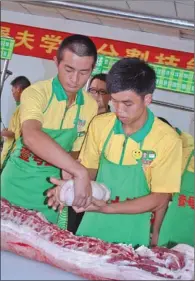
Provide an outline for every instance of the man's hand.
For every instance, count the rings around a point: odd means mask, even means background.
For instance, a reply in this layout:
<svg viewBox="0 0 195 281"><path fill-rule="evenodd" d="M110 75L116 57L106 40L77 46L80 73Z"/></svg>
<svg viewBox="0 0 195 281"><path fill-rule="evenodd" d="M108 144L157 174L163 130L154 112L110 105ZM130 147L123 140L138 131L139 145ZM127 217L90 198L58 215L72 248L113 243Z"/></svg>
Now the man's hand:
<svg viewBox="0 0 195 281"><path fill-rule="evenodd" d="M86 208L78 208L75 206L73 206L73 210L74 209L76 213L85 212L101 212L102 208L108 204L103 200L98 200L92 197L92 201L90 205Z"/></svg>
<svg viewBox="0 0 195 281"><path fill-rule="evenodd" d="M7 127L6 129L5 127L1 132L1 137L12 138L16 137L15 136L15 135L12 131L8 131Z"/></svg>
<svg viewBox="0 0 195 281"><path fill-rule="evenodd" d="M88 173L87 170L84 170L84 173L80 174L79 176L75 176L74 179L74 197L73 206L75 206L79 208L86 208L90 205L92 198L92 190L90 178Z"/></svg>
<svg viewBox="0 0 195 281"><path fill-rule="evenodd" d="M73 178L73 176L69 173L64 170L62 170L62 179L66 181L67 181Z"/></svg>
<svg viewBox="0 0 195 281"><path fill-rule="evenodd" d="M92 194L90 178L89 179L89 175L86 171L85 175L79 175L78 177L74 177L69 173L63 170L62 171L62 179L66 181L72 179L74 180L74 198L73 205L74 205L79 208L82 207L82 208L86 208L91 202L91 194ZM79 159L75 160L80 163L80 161Z"/></svg>
<svg viewBox="0 0 195 281"><path fill-rule="evenodd" d="M5 132L9 131L8 130L8 128L4 128L1 132L1 135Z"/></svg>
<svg viewBox="0 0 195 281"><path fill-rule="evenodd" d="M47 192L48 202L47 204L55 210L57 210L57 209L61 212L63 209L65 205L60 202L59 200L59 196L61 188L61 187L64 183L64 180L54 179L56 178L50 178L51 183L54 183L52 184L57 185L53 188L52 188L48 191Z"/></svg>
<svg viewBox="0 0 195 281"><path fill-rule="evenodd" d="M67 179L65 180L61 180L54 178L50 178L51 183L52 183L56 186L47 191L48 202L47 204L55 210L57 209L60 211L62 210L65 205L61 203L59 199L60 197L60 191L62 186L69 177L70 179L70 174L64 172L63 177ZM75 204L76 192L77 191L78 191L76 184L74 186L74 191L75 195L73 205L77 207L78 209L81 208L85 209L86 208L90 205L91 201L91 184L89 179L89 186L87 180L86 182L87 187L86 189L86 193L79 193L83 191L82 190L80 187L78 194L78 199L81 200L82 198L82 202L80 203L80 201L79 202L78 204L83 204L84 205L77 205L77 202ZM85 187L83 178L79 178L77 182L78 186L86 188ZM74 178L74 184L76 180ZM85 195L88 194L88 197ZM81 183L79 182L81 179Z"/></svg>

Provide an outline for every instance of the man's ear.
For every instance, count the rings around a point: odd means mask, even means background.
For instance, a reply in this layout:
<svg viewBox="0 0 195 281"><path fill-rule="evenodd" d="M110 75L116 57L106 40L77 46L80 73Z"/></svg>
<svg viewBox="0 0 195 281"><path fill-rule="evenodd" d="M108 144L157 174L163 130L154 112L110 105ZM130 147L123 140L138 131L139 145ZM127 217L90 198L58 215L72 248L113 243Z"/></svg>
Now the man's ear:
<svg viewBox="0 0 195 281"><path fill-rule="evenodd" d="M144 98L144 102L146 106L149 106L152 102L152 94L147 94Z"/></svg>
<svg viewBox="0 0 195 281"><path fill-rule="evenodd" d="M58 67L58 61L56 56L54 56L53 59L57 67Z"/></svg>
<svg viewBox="0 0 195 281"><path fill-rule="evenodd" d="M23 90L20 86L16 86L15 88L17 93L20 94L21 94Z"/></svg>

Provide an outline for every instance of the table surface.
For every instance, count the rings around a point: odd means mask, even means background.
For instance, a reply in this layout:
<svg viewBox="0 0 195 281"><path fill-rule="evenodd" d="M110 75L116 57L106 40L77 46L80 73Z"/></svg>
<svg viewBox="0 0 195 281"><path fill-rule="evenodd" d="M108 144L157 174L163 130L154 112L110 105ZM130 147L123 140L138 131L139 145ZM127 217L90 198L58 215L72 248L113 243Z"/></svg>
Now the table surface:
<svg viewBox="0 0 195 281"><path fill-rule="evenodd" d="M80 277L51 266L50 265L27 259L21 256L19 256L10 252L2 251L1 252L1 280L87 280Z"/></svg>

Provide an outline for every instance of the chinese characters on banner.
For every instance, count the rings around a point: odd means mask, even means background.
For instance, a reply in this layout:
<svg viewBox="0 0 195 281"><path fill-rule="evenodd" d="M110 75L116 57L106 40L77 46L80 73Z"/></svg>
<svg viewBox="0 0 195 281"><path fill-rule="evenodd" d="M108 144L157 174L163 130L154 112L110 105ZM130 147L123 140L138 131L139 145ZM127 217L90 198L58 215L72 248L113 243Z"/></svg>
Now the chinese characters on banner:
<svg viewBox="0 0 195 281"><path fill-rule="evenodd" d="M95 44L98 50L99 54L112 57L136 57L144 60L150 63L158 64L192 70L194 70L194 57L193 53L177 51L155 47L138 44L107 39L103 38L91 37ZM63 39L72 34L63 32L34 27L15 24L11 23L3 22L1 24L1 36L12 36L15 40L15 44L14 53L20 55L36 57L52 60L60 43Z"/></svg>
<svg viewBox="0 0 195 281"><path fill-rule="evenodd" d="M160 89L169 90L173 92L177 92L187 94L194 94L194 72L190 70L185 69L181 69L164 65L149 63L155 70L157 78L156 85L156 87ZM120 58L104 56L99 54L96 66L92 74L93 75L100 73L107 73L114 63L120 59Z"/></svg>

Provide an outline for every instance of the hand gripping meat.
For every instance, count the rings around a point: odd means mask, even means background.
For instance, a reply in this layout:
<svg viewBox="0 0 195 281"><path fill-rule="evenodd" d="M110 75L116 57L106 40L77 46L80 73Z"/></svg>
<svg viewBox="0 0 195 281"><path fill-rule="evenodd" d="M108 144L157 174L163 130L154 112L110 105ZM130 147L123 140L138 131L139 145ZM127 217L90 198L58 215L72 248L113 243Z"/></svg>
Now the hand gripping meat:
<svg viewBox="0 0 195 281"><path fill-rule="evenodd" d="M74 182L73 180L69 180L63 184L60 191L58 200L67 206L72 206L72 205L74 198ZM93 181L91 181L92 191L92 196L96 199L101 200L108 201L110 197L110 190L104 185L100 183Z"/></svg>

